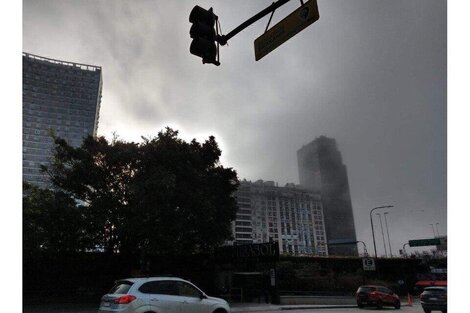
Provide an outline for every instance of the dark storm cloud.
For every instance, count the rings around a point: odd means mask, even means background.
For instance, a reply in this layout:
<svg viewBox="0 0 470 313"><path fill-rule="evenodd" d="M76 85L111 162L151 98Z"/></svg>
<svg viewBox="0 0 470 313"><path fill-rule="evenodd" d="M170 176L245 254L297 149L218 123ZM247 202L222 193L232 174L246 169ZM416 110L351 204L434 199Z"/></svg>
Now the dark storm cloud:
<svg viewBox="0 0 470 313"><path fill-rule="evenodd" d="M395 204L388 217L394 253L409 239L433 235L430 223L439 222L440 234L446 232L446 2L438 0L402 0L388 1L366 0L318 0L320 19L258 62L254 61L253 40L264 32L268 17L248 28L231 40L228 47L221 47L221 66L202 65L200 59L189 53L189 13L195 4L205 8L213 7L220 20L225 34L273 1L109 1L72 1L45 0L41 1L24 1L24 51L60 59L103 66L104 86L99 133L108 136L115 130L123 139L138 140L140 135L151 135L169 124L180 129L187 140L197 136L200 141L214 133L223 150L222 162L226 165L235 167L241 178L275 180L281 184L298 181L296 150L318 136L324 135L336 138L348 171L358 239L366 241L371 252L369 211L372 207L385 204ZM271 26L299 6L298 2L292 1L275 12Z"/></svg>

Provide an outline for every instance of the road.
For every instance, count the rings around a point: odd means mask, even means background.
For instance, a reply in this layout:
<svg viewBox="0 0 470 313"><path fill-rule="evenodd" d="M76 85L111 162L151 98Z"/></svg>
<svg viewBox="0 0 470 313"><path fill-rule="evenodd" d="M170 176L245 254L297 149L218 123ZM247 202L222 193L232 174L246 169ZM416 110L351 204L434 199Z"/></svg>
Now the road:
<svg viewBox="0 0 470 313"><path fill-rule="evenodd" d="M345 308L325 309L321 309L317 308L313 309L291 310L273 311L260 311L256 313L270 313L274 312L293 313L375 313L379 312L398 313L398 312L403 313L423 313L421 306L414 306L412 307L403 307L399 310L395 310L394 308L384 308L380 310L373 308L366 308L362 309L356 308Z"/></svg>
<svg viewBox="0 0 470 313"><path fill-rule="evenodd" d="M287 310L259 310L262 308L259 308L255 311L250 310L246 311L241 308L237 308L237 313L272 313L276 312L291 313L377 313L381 312L390 313L423 313L421 306L416 304L412 307L403 306L400 310L396 310L393 308L384 308L380 310L373 308L366 308L362 309L356 308L315 308L309 309ZM23 312L26 313L97 313L97 307L85 306L37 306L35 307L25 307Z"/></svg>

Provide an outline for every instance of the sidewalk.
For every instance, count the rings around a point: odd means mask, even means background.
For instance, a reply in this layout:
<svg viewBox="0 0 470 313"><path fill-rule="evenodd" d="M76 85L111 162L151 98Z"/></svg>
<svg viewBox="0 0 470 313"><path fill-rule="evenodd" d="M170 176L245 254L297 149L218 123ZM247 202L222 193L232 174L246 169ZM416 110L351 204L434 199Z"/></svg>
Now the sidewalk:
<svg viewBox="0 0 470 313"><path fill-rule="evenodd" d="M230 303L231 312L236 313L254 312L271 311L296 310L309 309L325 309L348 308L357 308L357 304L340 304L336 305L322 304L313 304L283 305L263 304L249 303ZM410 306L407 302L402 299L401 306Z"/></svg>
<svg viewBox="0 0 470 313"><path fill-rule="evenodd" d="M99 303L91 303L89 304L53 304L31 305L27 305L23 306L23 313L95 313L98 311Z"/></svg>
<svg viewBox="0 0 470 313"><path fill-rule="evenodd" d="M249 312L273 311L292 310L310 309L317 308L323 308L321 309L330 308L355 308L357 305L281 305L265 304L243 303L235 303L230 305L231 307L231 312L235 313L244 312L242 313Z"/></svg>

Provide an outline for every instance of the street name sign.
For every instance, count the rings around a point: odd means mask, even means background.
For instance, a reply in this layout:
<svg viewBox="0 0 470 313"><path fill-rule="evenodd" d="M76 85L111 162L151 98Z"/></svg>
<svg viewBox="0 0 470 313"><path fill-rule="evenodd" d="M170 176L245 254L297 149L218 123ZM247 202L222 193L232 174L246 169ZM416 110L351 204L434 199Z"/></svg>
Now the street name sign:
<svg viewBox="0 0 470 313"><path fill-rule="evenodd" d="M410 247L427 246L431 246L440 245L441 243L440 239L438 238L434 238L430 239L423 239L413 240L409 240L409 245Z"/></svg>
<svg viewBox="0 0 470 313"><path fill-rule="evenodd" d="M375 262L373 258L363 258L362 260L363 266L363 270L366 271L376 271Z"/></svg>
<svg viewBox="0 0 470 313"><path fill-rule="evenodd" d="M316 0L310 0L294 11L289 15L271 28L266 32L254 41L255 55L256 62L275 49L311 24L319 19L319 12Z"/></svg>

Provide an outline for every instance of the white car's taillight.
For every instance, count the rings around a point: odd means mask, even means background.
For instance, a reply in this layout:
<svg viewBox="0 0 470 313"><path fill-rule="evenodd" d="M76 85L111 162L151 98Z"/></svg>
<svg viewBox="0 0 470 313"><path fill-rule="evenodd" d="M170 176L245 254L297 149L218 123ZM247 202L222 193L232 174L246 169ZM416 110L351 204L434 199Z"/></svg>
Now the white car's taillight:
<svg viewBox="0 0 470 313"><path fill-rule="evenodd" d="M122 296L113 300L113 303L120 304L127 304L131 302L136 299L136 297L132 295L126 295Z"/></svg>

